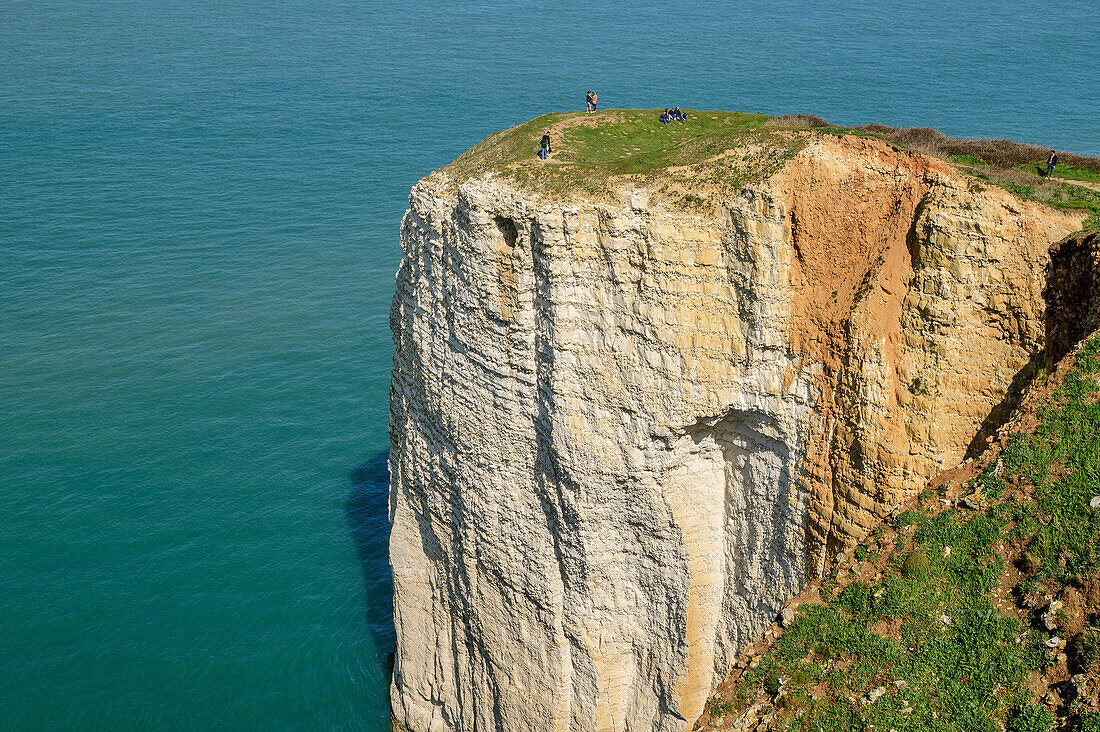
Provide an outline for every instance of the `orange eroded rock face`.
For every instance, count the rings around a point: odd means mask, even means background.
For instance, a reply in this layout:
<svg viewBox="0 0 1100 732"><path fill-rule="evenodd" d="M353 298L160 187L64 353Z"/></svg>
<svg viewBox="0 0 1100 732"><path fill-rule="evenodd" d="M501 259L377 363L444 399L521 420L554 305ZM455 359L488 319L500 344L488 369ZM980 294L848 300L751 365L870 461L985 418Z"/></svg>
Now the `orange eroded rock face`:
<svg viewBox="0 0 1100 732"><path fill-rule="evenodd" d="M941 466L957 462L977 441L975 430L993 431L1007 414L1013 400L1013 387L1037 366L1036 357L1042 347L1042 277L1048 245L1079 225L1079 218L1016 199L1004 191L967 180L947 164L873 138L824 136L806 148L771 182L784 192L791 248L791 349L807 360L825 365L819 380L821 427L810 436L804 477L810 496L808 540L812 567L819 567L829 552L861 538L880 516L912 495Z"/></svg>

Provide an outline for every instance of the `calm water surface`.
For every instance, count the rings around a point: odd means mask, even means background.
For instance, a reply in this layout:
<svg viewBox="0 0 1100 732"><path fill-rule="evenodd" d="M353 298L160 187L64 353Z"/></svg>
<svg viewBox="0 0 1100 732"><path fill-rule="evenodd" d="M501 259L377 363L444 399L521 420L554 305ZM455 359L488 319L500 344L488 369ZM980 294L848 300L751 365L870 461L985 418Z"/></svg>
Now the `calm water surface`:
<svg viewBox="0 0 1100 732"><path fill-rule="evenodd" d="M549 111L580 108L585 89L596 88L603 106L714 108L770 112L812 111L839 123L931 124L953 134L1010 137L1100 155L1098 14L1093 0L1023 3L894 2L662 4L651 2L504 3L211 0L8 0L0 4L0 646L0 729L387 729L386 658L393 644L386 556L386 404L391 351L387 315L398 256L397 231L410 185L492 131Z"/></svg>

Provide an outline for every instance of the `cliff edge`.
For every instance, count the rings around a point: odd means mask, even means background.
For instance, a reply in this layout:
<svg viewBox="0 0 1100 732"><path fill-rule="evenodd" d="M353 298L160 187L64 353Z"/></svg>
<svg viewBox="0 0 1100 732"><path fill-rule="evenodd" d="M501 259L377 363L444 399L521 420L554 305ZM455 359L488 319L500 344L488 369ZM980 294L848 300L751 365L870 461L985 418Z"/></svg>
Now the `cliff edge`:
<svg viewBox="0 0 1100 732"><path fill-rule="evenodd" d="M873 137L763 128L759 116L696 112L699 127L635 131L645 120L630 112L553 116L495 136L414 186L401 232L402 258L391 316L396 349L391 390L391 543L397 647L391 696L395 721L408 730L685 730L742 651L837 550L854 543L944 467L956 464L1006 417L1020 385L1042 361L1044 272L1049 245L1080 227L1083 216L1023 201L948 164ZM543 126L553 130L559 153L546 163L533 158Z"/></svg>

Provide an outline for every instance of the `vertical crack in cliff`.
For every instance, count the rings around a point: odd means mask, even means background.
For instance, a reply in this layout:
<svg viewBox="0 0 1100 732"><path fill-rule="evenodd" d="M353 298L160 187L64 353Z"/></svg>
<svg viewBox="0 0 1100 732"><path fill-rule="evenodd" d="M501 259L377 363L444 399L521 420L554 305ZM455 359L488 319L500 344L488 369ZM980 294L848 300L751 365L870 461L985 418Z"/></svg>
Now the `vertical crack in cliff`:
<svg viewBox="0 0 1100 732"><path fill-rule="evenodd" d="M1048 371L1082 339L1100 326L1100 234L1093 232L1071 237L1052 246L1043 295L1046 306L1045 317L1046 367Z"/></svg>
<svg viewBox="0 0 1100 732"><path fill-rule="evenodd" d="M515 256L517 241L519 236L517 226L511 218L498 216L493 219L499 233L499 237L496 244L497 262L497 272L500 285L500 309L501 317L506 321L512 320L515 312L518 308L517 295L517 274Z"/></svg>

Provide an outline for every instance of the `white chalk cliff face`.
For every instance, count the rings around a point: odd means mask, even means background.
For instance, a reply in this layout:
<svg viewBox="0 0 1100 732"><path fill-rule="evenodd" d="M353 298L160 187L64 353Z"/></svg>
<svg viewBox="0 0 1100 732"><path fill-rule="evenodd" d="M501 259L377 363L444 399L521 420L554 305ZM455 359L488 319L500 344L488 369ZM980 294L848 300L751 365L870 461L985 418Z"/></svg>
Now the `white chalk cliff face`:
<svg viewBox="0 0 1100 732"><path fill-rule="evenodd" d="M1042 347L1042 279L1047 245L1077 227L1077 220L968 183L946 166L873 140L838 138L812 141L780 172L703 215L673 208L641 189L613 198L544 199L504 181L472 180L458 185L441 171L415 185L400 236L404 250L391 317L396 349L391 388L391 543L397 648L391 696L395 721L407 730L686 730L745 643L753 639L837 547L853 542L943 465L960 460L982 422L1003 403L1011 382Z"/></svg>

